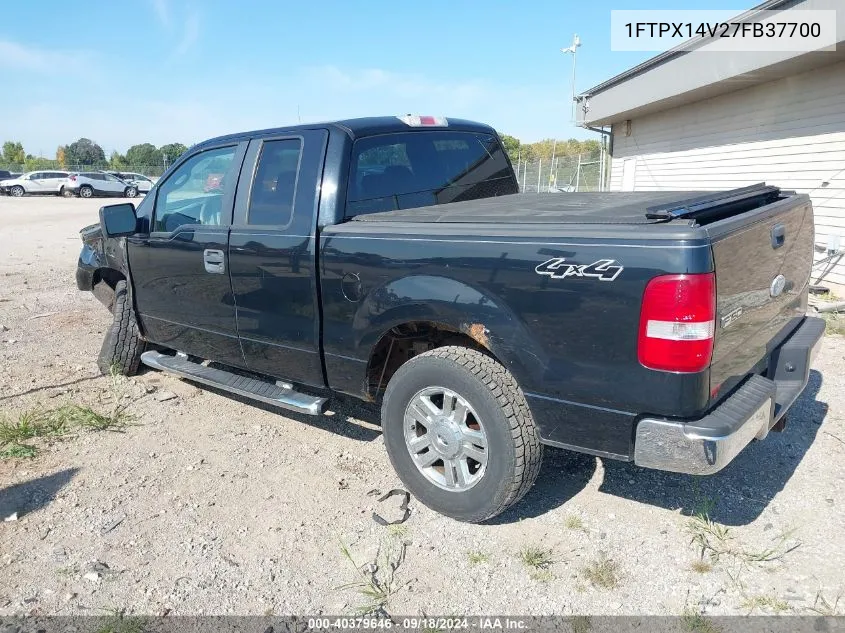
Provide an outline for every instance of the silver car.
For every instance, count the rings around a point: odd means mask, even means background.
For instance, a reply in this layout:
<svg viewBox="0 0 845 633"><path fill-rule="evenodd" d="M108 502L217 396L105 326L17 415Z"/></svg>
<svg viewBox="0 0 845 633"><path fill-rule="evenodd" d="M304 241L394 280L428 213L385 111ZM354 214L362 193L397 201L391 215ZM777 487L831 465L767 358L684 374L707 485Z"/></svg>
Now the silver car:
<svg viewBox="0 0 845 633"><path fill-rule="evenodd" d="M30 194L46 194L55 195L59 194L69 174L63 171L44 170L25 173L17 178L0 181L0 192L7 193L12 196L19 197Z"/></svg>
<svg viewBox="0 0 845 633"><path fill-rule="evenodd" d="M61 193L66 196L78 195L83 198L90 198L96 196L121 197L134 198L138 193L138 188L134 184L126 182L106 172L97 171L95 172L81 172L71 173L63 184Z"/></svg>

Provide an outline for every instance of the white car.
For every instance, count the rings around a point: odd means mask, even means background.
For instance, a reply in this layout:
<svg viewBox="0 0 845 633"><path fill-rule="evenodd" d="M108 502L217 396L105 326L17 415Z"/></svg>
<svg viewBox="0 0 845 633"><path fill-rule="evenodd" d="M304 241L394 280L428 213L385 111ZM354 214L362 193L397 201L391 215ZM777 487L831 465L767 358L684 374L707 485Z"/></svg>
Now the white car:
<svg viewBox="0 0 845 633"><path fill-rule="evenodd" d="M78 195L83 198L90 198L95 196L122 197L134 198L139 191L134 184L126 182L108 173L99 171L79 172L71 173L63 183L61 189L61 193L66 196Z"/></svg>
<svg viewBox="0 0 845 633"><path fill-rule="evenodd" d="M154 183L150 178L139 173L129 172L119 172L109 171L110 174L128 183L135 185L137 188L138 193L146 194L150 191Z"/></svg>
<svg viewBox="0 0 845 633"><path fill-rule="evenodd" d="M41 194L58 195L62 188L69 173L64 171L43 170L26 173L16 178L0 181L0 192L16 197L32 194Z"/></svg>

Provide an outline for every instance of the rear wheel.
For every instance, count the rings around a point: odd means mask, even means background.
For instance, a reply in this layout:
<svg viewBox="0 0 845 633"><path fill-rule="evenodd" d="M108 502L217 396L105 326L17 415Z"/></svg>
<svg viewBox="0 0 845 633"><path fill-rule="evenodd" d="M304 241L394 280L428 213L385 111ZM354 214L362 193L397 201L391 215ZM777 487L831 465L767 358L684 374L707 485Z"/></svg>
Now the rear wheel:
<svg viewBox="0 0 845 633"><path fill-rule="evenodd" d="M91 198L93 195L93 190L89 185L84 185L80 187L79 192L80 197L85 198Z"/></svg>
<svg viewBox="0 0 845 633"><path fill-rule="evenodd" d="M70 190L64 187L63 186L60 190L60 195L64 197L69 198L73 197L73 192Z"/></svg>
<svg viewBox="0 0 845 633"><path fill-rule="evenodd" d="M145 348L145 342L141 339L128 293L127 282L122 280L117 282L112 307L113 321L106 334L98 359L98 366L103 375L114 371L119 374L130 376L136 374L140 365L140 357Z"/></svg>
<svg viewBox="0 0 845 633"><path fill-rule="evenodd" d="M14 197L21 197L24 195L25 191L23 187L19 185L14 185L16 186L11 187L9 191L10 195Z"/></svg>
<svg viewBox="0 0 845 633"><path fill-rule="evenodd" d="M125 197L129 198L133 198L137 196L137 189L134 187L130 186L125 189L124 193Z"/></svg>
<svg viewBox="0 0 845 633"><path fill-rule="evenodd" d="M476 350L458 346L448 346L435 349L415 357L400 367L387 386L382 408L382 425L387 452L399 477L416 498L435 511L462 521L479 522L496 516L523 497L536 480L542 458L542 446L524 396L512 375L494 359Z"/></svg>

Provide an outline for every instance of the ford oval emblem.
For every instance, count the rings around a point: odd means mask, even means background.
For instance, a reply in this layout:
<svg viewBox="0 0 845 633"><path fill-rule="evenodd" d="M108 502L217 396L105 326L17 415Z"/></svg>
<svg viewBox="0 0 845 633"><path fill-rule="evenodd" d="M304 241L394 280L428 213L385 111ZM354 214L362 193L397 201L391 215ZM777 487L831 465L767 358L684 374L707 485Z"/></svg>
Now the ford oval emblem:
<svg viewBox="0 0 845 633"><path fill-rule="evenodd" d="M777 297L782 294L785 288L786 284L786 278L782 275L777 275L773 280L770 286L770 293L771 297Z"/></svg>

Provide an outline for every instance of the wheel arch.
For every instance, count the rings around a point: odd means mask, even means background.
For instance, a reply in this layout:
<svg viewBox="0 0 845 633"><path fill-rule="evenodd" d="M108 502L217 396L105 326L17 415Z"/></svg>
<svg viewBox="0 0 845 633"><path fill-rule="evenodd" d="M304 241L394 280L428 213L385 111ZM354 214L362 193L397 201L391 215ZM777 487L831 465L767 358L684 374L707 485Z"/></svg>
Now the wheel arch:
<svg viewBox="0 0 845 633"><path fill-rule="evenodd" d="M462 345L485 353L507 368L521 385L534 384L533 376L544 371L547 357L526 326L500 298L485 290L451 278L426 275L417 275L395 280L372 292L362 301L353 318L353 327L359 335L358 348L366 351L367 365L364 383L364 394L369 399L377 398L395 371L412 357L427 350L447 345Z"/></svg>
<svg viewBox="0 0 845 633"><path fill-rule="evenodd" d="M119 271L112 268L102 267L95 270L92 276L92 286L91 291L97 299L111 311L113 309L116 286L119 281L126 281L125 275Z"/></svg>

